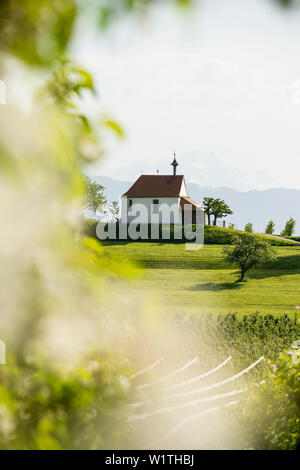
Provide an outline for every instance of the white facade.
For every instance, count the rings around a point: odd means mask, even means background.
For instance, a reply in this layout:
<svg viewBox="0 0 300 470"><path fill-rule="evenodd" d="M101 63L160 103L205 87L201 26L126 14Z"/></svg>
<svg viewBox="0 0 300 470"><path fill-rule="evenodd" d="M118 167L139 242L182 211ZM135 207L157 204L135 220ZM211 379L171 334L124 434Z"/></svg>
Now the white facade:
<svg viewBox="0 0 300 470"><path fill-rule="evenodd" d="M171 223L178 224L182 224L182 211L180 205L180 201L181 197L187 197L188 195L185 183L183 179L178 197L161 197L157 196L149 197L131 197L123 196L121 199L121 223L129 223L138 217L137 223L147 224L148 223L158 223L167 224Z"/></svg>
<svg viewBox="0 0 300 470"><path fill-rule="evenodd" d="M129 223L138 217L137 223L161 223L165 224L172 223L181 223L182 218L180 204L180 197L142 198L144 197L132 198L127 198L126 196L121 198L121 223Z"/></svg>

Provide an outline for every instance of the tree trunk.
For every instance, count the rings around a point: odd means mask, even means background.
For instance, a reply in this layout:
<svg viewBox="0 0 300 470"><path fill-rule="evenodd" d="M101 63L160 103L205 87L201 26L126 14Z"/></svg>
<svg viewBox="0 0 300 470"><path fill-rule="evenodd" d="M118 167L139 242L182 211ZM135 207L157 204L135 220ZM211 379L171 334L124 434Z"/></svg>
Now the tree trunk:
<svg viewBox="0 0 300 470"><path fill-rule="evenodd" d="M217 222L217 218L215 215L214 218L213 224L215 227Z"/></svg>
<svg viewBox="0 0 300 470"><path fill-rule="evenodd" d="M243 271L241 271L241 276L239 282L240 280L240 282L244 280L245 272Z"/></svg>
<svg viewBox="0 0 300 470"><path fill-rule="evenodd" d="M208 225L211 225L211 216L208 212L207 214L208 221Z"/></svg>

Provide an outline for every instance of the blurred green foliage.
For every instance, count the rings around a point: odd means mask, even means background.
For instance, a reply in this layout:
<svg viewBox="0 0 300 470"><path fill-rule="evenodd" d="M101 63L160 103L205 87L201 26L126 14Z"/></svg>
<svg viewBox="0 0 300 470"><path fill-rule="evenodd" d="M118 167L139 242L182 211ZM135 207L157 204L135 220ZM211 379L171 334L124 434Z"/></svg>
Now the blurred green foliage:
<svg viewBox="0 0 300 470"><path fill-rule="evenodd" d="M289 7L295 5L297 2L297 0L274 0L282 6L285 7Z"/></svg>
<svg viewBox="0 0 300 470"><path fill-rule="evenodd" d="M41 100L51 98L53 103L67 108L75 109L77 108L76 99L80 98L83 90L88 90L95 93L95 90L92 76L88 72L73 65L70 61L61 59L54 62L52 76L43 88L39 90L37 97Z"/></svg>
<svg viewBox="0 0 300 470"><path fill-rule="evenodd" d="M0 117L0 217L6 222L0 234L0 302L2 307L0 317L0 338L7 343L8 363L0 368L0 449L102 448L119 447L129 432L125 430L124 405L129 398L128 366L123 365L124 344L130 337L130 319L126 317L126 309L118 311L111 301L115 287L110 283L122 276L129 277L135 273L128 262L104 254L103 248L97 240L83 236L81 209L85 202L82 166L86 160L80 149L82 134L77 132L77 120L60 107L47 106L38 112L25 114L6 106ZM90 371L91 362L95 367L95 371Z"/></svg>
<svg viewBox="0 0 300 470"><path fill-rule="evenodd" d="M1 370L0 393L0 449L98 449L117 448L125 444L124 436L128 435L128 430L126 424L126 415L119 410L126 404L128 397L129 382L127 378L128 372L123 360L103 354L67 370L56 369L37 363L26 361L21 365L13 364Z"/></svg>
<svg viewBox="0 0 300 470"><path fill-rule="evenodd" d="M160 4L164 3L175 4L176 6L184 8L191 7L192 5L197 3L197 0L117 0L113 1L109 0L104 0L98 3L98 23L100 28L103 29L107 28L111 23L121 16L127 13L134 11L140 13L145 13L148 7L152 4Z"/></svg>
<svg viewBox="0 0 300 470"><path fill-rule="evenodd" d="M66 53L78 18L86 11L90 13L89 20L93 23L97 19L98 28L106 28L116 19L128 12L136 12L145 11L152 3L162 3L155 0L90 0L86 1L76 0L38 0L2 0L0 7L0 51L11 54L32 66L51 66L56 59L64 57ZM173 3L179 6L189 6L194 2L191 0L164 0L164 3Z"/></svg>
<svg viewBox="0 0 300 470"><path fill-rule="evenodd" d="M67 51L78 17L86 10L90 13L90 21L94 22L96 17L99 29L108 27L114 20L129 12L143 12L152 4L172 3L180 7L189 7L198 2L194 0L96 0L83 1L79 0L50 0L17 0L2 0L0 7L0 51L11 54L31 65L40 66L50 66L57 59L64 56ZM294 0L270 0L287 7L292 6L298 2Z"/></svg>
<svg viewBox="0 0 300 470"><path fill-rule="evenodd" d="M253 386L251 392L250 398L237 411L240 415L236 419L240 422L242 427L247 430L247 441L244 443L245 447L255 449L280 450L300 450L300 347L289 349L282 353L272 361L268 361L264 377L264 381L258 386Z"/></svg>
<svg viewBox="0 0 300 470"><path fill-rule="evenodd" d="M69 46L78 20L85 9L97 12L89 17L101 27L106 27L115 19L129 11L144 11L154 0L83 1L69 0L2 0L0 6L0 57L1 65L8 59L16 59L30 68L40 80L41 72L47 69L47 78L37 97L39 108L26 113L6 105L0 117L0 217L3 222L0 233L0 338L7 343L8 363L0 368L0 449L50 449L109 448L126 446L128 431L124 407L130 396L129 377L130 371L123 358L125 353L134 358L137 353L134 334L139 338L139 328L132 324L130 313L140 310L125 296L119 296L116 307L113 297L118 290L117 279L121 276L130 276L134 273L129 263L105 255L98 240L82 237L82 222L80 211L86 202L82 172L84 165L99 158L102 153L99 137L86 117L81 115L76 106L84 90L94 92L93 80L89 73L67 60ZM215 331L214 341L226 348L226 342L231 341L232 327L227 338L227 323ZM276 351L285 339L285 335L268 336L264 336ZM107 117L105 124L121 137L122 129ZM282 380L289 384L291 374L282 366ZM174 4L186 6L193 2L186 0L172 0ZM241 335L234 344L242 344L247 335ZM227 339L221 341L221 329ZM143 319L147 316L141 308ZM247 345L254 350L254 343ZM291 329L289 336L296 333Z"/></svg>
<svg viewBox="0 0 300 470"><path fill-rule="evenodd" d="M34 0L22 0L18 1L10 0L2 0L0 7L0 50L13 55L31 65L44 66L48 66L56 59L64 53L71 38L78 9L77 0L64 0L63 2L59 0L39 0L38 2Z"/></svg>

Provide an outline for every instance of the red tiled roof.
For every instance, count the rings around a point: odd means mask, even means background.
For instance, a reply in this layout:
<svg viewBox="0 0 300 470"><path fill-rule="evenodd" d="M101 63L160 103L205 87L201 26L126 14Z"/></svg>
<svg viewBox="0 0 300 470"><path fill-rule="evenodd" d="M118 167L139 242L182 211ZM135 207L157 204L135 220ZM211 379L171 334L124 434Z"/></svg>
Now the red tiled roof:
<svg viewBox="0 0 300 470"><path fill-rule="evenodd" d="M186 205L190 205L186 209L190 209L194 210L203 208L197 203L193 201L188 197L181 197L180 200L180 205L181 209L185 209L185 208L184 206ZM191 206L193 207L190 207Z"/></svg>
<svg viewBox="0 0 300 470"><path fill-rule="evenodd" d="M183 175L176 175L175 177L171 175L141 175L137 180L131 187L123 196L132 197L179 197L182 184L184 177Z"/></svg>

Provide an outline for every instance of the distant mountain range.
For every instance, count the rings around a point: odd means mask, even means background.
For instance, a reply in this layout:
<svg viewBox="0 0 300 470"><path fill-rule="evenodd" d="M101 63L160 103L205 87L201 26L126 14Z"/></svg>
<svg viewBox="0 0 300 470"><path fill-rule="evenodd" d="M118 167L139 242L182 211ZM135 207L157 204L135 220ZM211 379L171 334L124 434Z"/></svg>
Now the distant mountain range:
<svg viewBox="0 0 300 470"><path fill-rule="evenodd" d="M226 226L230 223L234 223L237 229L243 229L246 223L253 222L255 232L264 232L267 223L271 218L275 223L275 233L280 233L285 224L286 220L291 216L296 219L298 228L297 235L300 230L300 190L276 188L267 190L252 190L244 192L225 187L220 187L200 186L194 183L187 183L188 191L191 198L195 201L201 203L205 196L224 199L233 211L233 215L226 217ZM123 181L104 176L94 175L90 178L101 184L106 188L105 193L109 201L118 200L121 195L127 191L134 181Z"/></svg>

